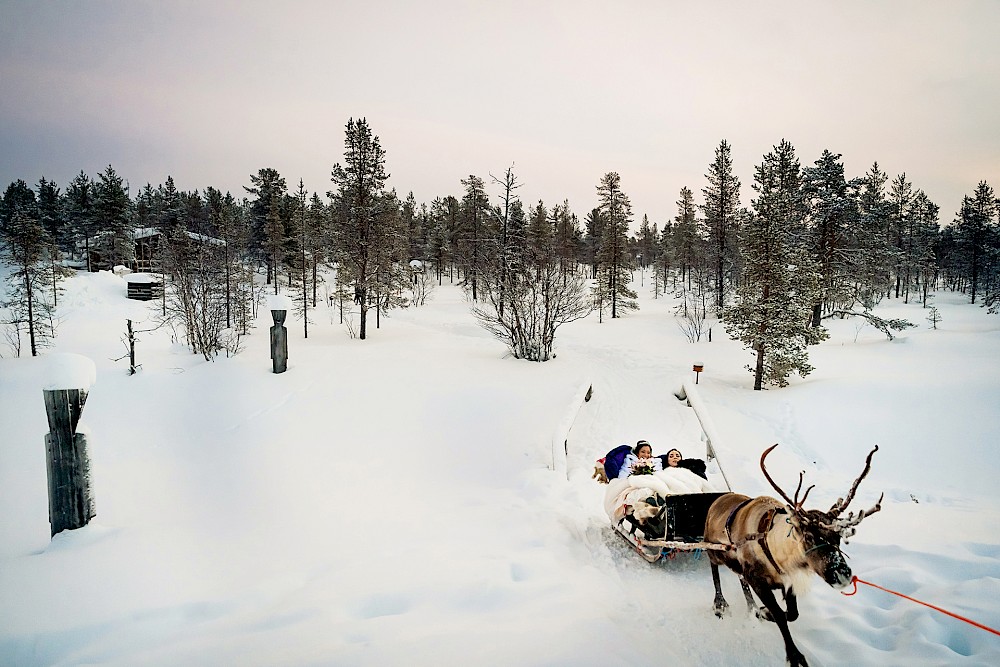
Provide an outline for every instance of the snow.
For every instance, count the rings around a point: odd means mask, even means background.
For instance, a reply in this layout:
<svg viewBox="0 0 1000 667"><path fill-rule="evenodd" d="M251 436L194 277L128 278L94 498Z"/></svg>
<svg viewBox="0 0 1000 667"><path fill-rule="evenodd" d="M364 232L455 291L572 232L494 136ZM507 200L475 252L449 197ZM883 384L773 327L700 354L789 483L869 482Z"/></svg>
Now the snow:
<svg viewBox="0 0 1000 667"><path fill-rule="evenodd" d="M278 310L288 311L293 309L293 301L289 296L282 294L269 294L267 297L268 309L273 311Z"/></svg>
<svg viewBox="0 0 1000 667"><path fill-rule="evenodd" d="M160 276L147 273L132 273L134 274L124 275L125 282L132 283L146 284L153 283L159 283L161 280Z"/></svg>
<svg viewBox="0 0 1000 667"><path fill-rule="evenodd" d="M56 353L45 356L46 368L44 372L43 390L56 390L77 389L88 391L96 380L97 374L96 366L92 360L80 354L66 353Z"/></svg>
<svg viewBox="0 0 1000 667"><path fill-rule="evenodd" d="M0 664L6 665L777 665L785 656L777 628L746 614L735 576L723 571L723 587L734 613L720 621L712 615L713 590L707 560L684 555L649 566L612 532L603 505L606 488L590 478L594 461L618 443L647 439L658 454L676 446L688 457L705 455L699 416L673 393L693 379L692 360L705 363L697 389L721 464L734 491L773 495L757 464L762 450L777 442L767 469L790 491L804 470L812 506L825 509L846 492L875 443L881 447L851 509L869 508L884 490L883 511L865 520L845 548L856 576L1000 629L1000 486L996 484L1000 394L1000 319L948 292L935 297L943 319L933 331L920 304L891 303L878 312L917 323L893 341L852 320L832 321L830 340L809 350L816 372L782 390L751 391L750 354L716 328L712 342L688 343L671 316L672 301L641 292L641 311L599 325L595 316L560 328L554 360L540 364L516 360L476 325L461 291L445 283L424 307L391 312L364 342L349 337L332 308L320 307L304 340L300 321L288 318L289 372L272 374L266 309L240 355L207 364L175 342L167 327L138 335L139 374L130 377L120 357L126 299L123 279L106 273L77 275L66 283L56 347L40 358L0 358ZM863 585L847 598L815 578L791 634L813 665L1000 665L1000 637L926 607ZM99 377L84 408L98 515L89 526L49 538L43 434L48 430L38 385L58 352L93 359ZM554 443L566 444L565 470L552 471ZM583 387L594 387L591 401L580 401Z"/></svg>

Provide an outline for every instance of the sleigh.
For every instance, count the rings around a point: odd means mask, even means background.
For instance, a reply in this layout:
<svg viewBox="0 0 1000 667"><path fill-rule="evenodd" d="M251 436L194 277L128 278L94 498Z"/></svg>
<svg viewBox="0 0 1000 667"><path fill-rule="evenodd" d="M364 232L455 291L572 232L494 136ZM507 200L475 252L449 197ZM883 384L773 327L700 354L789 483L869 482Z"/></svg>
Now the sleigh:
<svg viewBox="0 0 1000 667"><path fill-rule="evenodd" d="M706 542L704 536L707 513L712 503L726 492L708 480L705 462L699 459L687 459L682 467L659 470L647 475L637 475L607 480L605 462L614 476L620 467L615 452L624 450L617 448L598 461L594 477L607 485L605 496L605 509L616 533L629 543L650 564L674 553L726 548L722 545Z"/></svg>
<svg viewBox="0 0 1000 667"><path fill-rule="evenodd" d="M706 542L704 538L705 522L709 506L725 492L701 492L703 493L678 494L655 498L660 515L641 520L636 518L634 512L611 524L614 531L632 546L647 562L654 563L666 556L671 556L678 552L691 552L712 549L724 549L724 545Z"/></svg>

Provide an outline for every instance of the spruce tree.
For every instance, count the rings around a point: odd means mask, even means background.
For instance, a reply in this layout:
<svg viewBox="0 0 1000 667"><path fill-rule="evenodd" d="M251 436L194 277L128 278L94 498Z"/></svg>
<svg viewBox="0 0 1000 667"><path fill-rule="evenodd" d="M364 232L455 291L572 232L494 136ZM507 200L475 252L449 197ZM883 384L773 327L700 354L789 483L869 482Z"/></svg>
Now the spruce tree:
<svg viewBox="0 0 1000 667"><path fill-rule="evenodd" d="M251 187L244 186L245 190L254 197L251 201L252 222L251 251L265 262L267 267L267 285L271 284L273 278L276 283L278 267L273 263L280 254L276 249L278 245L283 245L285 240L284 225L279 209L287 192L286 180L274 168L261 168L256 175L250 175Z"/></svg>
<svg viewBox="0 0 1000 667"><path fill-rule="evenodd" d="M747 367L754 376L754 390L760 390L765 383L787 386L787 377L793 372L805 377L813 368L808 362L806 346L827 338L826 330L809 325L813 306L819 294L820 273L803 240L806 210L800 188L801 179L799 162L790 143L782 140L755 170L754 189L757 195L753 202L754 213L743 227L740 237L741 251L745 261L743 277L736 292L736 302L725 310L726 333L754 352L755 362Z"/></svg>
<svg viewBox="0 0 1000 667"><path fill-rule="evenodd" d="M821 271L821 295L813 309L812 325L819 327L823 314L837 307L850 307L854 301L850 286L851 267L849 262L852 233L858 222L857 181L846 181L841 155L825 150L813 166L802 170L802 191L808 206L808 246Z"/></svg>
<svg viewBox="0 0 1000 667"><path fill-rule="evenodd" d="M457 233L458 250L464 271L464 286L469 289L473 302L479 299L479 280L486 264L491 260L491 249L494 253L497 245L490 240L502 235L502 229L496 234L492 234L490 220L494 217L491 213L483 179L471 174L468 178L460 180L466 191L461 202L460 224Z"/></svg>
<svg viewBox="0 0 1000 667"><path fill-rule="evenodd" d="M903 172L891 183L888 201L889 209L888 221L889 225L889 237L895 298L899 298L902 293L902 284L904 272L904 240L907 221L912 212L913 200L915 195L912 184ZM890 290L894 288L890 284Z"/></svg>
<svg viewBox="0 0 1000 667"><path fill-rule="evenodd" d="M101 172L95 185L95 193L93 214L96 229L101 235L100 247L107 259L110 268L130 263L134 257L132 203L123 179L118 175L112 166L108 165L105 171Z"/></svg>
<svg viewBox="0 0 1000 667"><path fill-rule="evenodd" d="M954 227L955 240L958 252L962 260L963 273L968 283L970 294L970 303L975 303L982 290L984 283L988 285L995 276L1000 262L1000 248L997 241L1000 236L1000 227L997 223L998 205L993 189L986 181L981 181L972 196L965 196Z"/></svg>
<svg viewBox="0 0 1000 667"><path fill-rule="evenodd" d="M35 217L24 210L15 210L0 237L0 260L10 265L13 271L7 276L8 289L6 297L0 304L8 313L3 323L14 328L14 338L18 354L20 350L20 337L22 330L28 334L31 356L37 356L41 348L49 345L55 334L54 305L55 275L47 271L53 265L47 261L47 253L51 251L52 243L44 227Z"/></svg>
<svg viewBox="0 0 1000 667"><path fill-rule="evenodd" d="M385 169L385 151L364 117L356 121L352 117L346 125L344 161L334 165L330 177L337 189L330 193L336 208L334 243L339 269L354 283L356 300L360 308L359 339L367 338L367 323L371 297L380 310L393 293L400 280L407 280L399 271L400 239L406 239L400 229L399 204L394 194L385 192L385 183L389 176Z"/></svg>
<svg viewBox="0 0 1000 667"><path fill-rule="evenodd" d="M871 311L888 292L893 253L890 246L889 227L890 206L884 189L889 178L876 161L862 179L860 185L858 227L854 230L851 245L854 249L851 274L854 285L855 299L865 311Z"/></svg>
<svg viewBox="0 0 1000 667"><path fill-rule="evenodd" d="M736 280L737 258L737 240L741 215L740 202L740 181L733 173L733 164L730 146L724 139L715 152L715 157L706 175L708 186L702 189L704 202L701 207L704 216L705 236L708 240L708 250L713 268L715 284L715 307L720 313L725 306L727 294Z"/></svg>
<svg viewBox="0 0 1000 667"><path fill-rule="evenodd" d="M38 215L36 195L34 191L29 187L25 181L18 179L7 186L0 202L0 233L6 231L15 215L19 213L35 219Z"/></svg>
<svg viewBox="0 0 1000 667"><path fill-rule="evenodd" d="M620 317L623 312L638 309L637 294L630 289L632 260L628 242L628 232L632 217L631 203L628 197L621 189L621 177L615 172L609 172L603 176L597 188L600 217L605 223L602 230L601 243L597 253L598 279L597 296L601 303L609 301L612 319Z"/></svg>
<svg viewBox="0 0 1000 667"><path fill-rule="evenodd" d="M94 232L94 202L95 196L93 183L88 175L81 171L69 184L66 194L66 213L74 242L83 242L86 266L88 271L92 270L90 252L90 240Z"/></svg>

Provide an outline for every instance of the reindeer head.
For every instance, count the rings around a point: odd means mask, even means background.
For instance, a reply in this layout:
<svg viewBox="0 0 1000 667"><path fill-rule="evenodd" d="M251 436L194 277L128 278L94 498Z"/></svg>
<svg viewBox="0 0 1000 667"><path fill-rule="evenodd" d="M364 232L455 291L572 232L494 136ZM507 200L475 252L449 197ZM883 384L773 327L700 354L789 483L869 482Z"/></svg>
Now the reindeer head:
<svg viewBox="0 0 1000 667"><path fill-rule="evenodd" d="M803 506L808 495L815 485L808 486L800 501L799 494L802 488L804 472L800 472L799 482L794 495L791 499L771 478L765 467L765 457L779 445L775 444L762 454L760 464L765 478L788 504L789 521L800 537L804 554L808 567L833 587L842 588L850 582L852 573L840 548L841 539L846 540L855 534L857 525L866 517L880 510L883 495L871 509L842 515L855 496L858 486L870 470L872 456L878 449L878 445L868 454L864 470L854 482L846 498L839 498L828 511L806 510Z"/></svg>

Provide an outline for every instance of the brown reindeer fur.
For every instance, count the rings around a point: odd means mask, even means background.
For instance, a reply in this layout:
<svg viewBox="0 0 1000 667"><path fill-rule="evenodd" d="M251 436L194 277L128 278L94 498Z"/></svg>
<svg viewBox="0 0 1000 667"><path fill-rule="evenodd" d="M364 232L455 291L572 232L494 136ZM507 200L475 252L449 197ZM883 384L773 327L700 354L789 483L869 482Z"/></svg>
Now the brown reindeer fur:
<svg viewBox="0 0 1000 667"><path fill-rule="evenodd" d="M776 513L767 530L767 544L772 556L781 568L780 572L775 570L758 540L751 540L730 551L712 551L708 554L717 565L724 565L738 574L764 582L773 588L801 588L808 585L808 567L801 541L791 529L796 517L787 513ZM720 497L710 508L706 519L705 540L712 543L729 544L741 541L741 537L757 533L769 510L784 511L784 504L774 498L763 496L752 499L742 494L731 493ZM749 500L747 504L738 510L727 535L726 524L733 511L742 503Z"/></svg>

